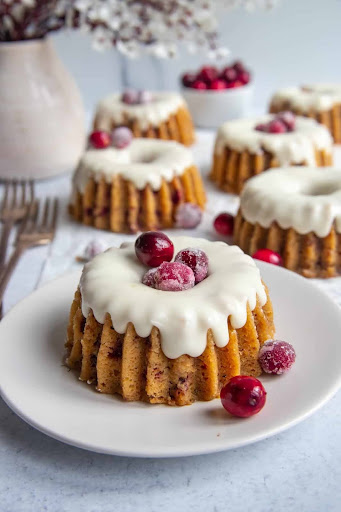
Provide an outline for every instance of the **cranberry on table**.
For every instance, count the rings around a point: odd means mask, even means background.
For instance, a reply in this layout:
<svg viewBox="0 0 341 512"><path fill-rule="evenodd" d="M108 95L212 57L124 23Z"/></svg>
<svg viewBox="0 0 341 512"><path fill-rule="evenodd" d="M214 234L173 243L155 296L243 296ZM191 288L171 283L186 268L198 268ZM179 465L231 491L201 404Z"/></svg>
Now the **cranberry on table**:
<svg viewBox="0 0 341 512"><path fill-rule="evenodd" d="M190 229L197 227L200 223L202 219L202 211L199 206L191 203L183 203L176 208L175 219L175 223L177 228Z"/></svg>
<svg viewBox="0 0 341 512"><path fill-rule="evenodd" d="M139 92L135 90L131 89L128 89L124 91L121 96L121 101L126 104L131 105L137 104L139 100Z"/></svg>
<svg viewBox="0 0 341 512"><path fill-rule="evenodd" d="M94 148L98 149L102 149L106 148L111 145L112 139L111 141L111 137L109 133L105 131L96 131L91 133L90 138L90 142Z"/></svg>
<svg viewBox="0 0 341 512"><path fill-rule="evenodd" d="M193 271L195 278L195 282L196 284L202 281L207 277L208 271L208 258L205 252L199 249L195 248L189 248L181 250L175 257L175 262L179 262L184 264L188 266Z"/></svg>
<svg viewBox="0 0 341 512"><path fill-rule="evenodd" d="M131 130L127 127L121 127L117 128L113 131L112 136L112 143L114 147L118 149L122 149L130 145L133 139L133 134Z"/></svg>
<svg viewBox="0 0 341 512"><path fill-rule="evenodd" d="M225 212L220 214L215 218L215 219L213 224L216 231L220 234L226 236L232 235L233 234L234 222L234 217L230 214Z"/></svg>
<svg viewBox="0 0 341 512"><path fill-rule="evenodd" d="M281 266L283 265L283 261L281 255L276 252L269 249L259 249L251 256L255 259L259 260L276 265Z"/></svg>
<svg viewBox="0 0 341 512"><path fill-rule="evenodd" d="M246 418L256 414L264 407L266 400L266 392L260 381L253 377L240 375L232 378L222 389L220 395L223 407L231 414L238 417Z"/></svg>
<svg viewBox="0 0 341 512"><path fill-rule="evenodd" d="M140 262L151 267L157 267L162 263L171 261L174 253L174 247L172 242L163 232L148 231L141 234L137 239L135 243L135 253Z"/></svg>
<svg viewBox="0 0 341 512"><path fill-rule="evenodd" d="M206 83L204 81L200 80L195 80L192 85L193 88L200 90L206 90L208 87Z"/></svg>
<svg viewBox="0 0 341 512"><path fill-rule="evenodd" d="M154 288L155 286L155 272L157 271L157 267L156 267L149 269L144 275L141 282L147 286Z"/></svg>
<svg viewBox="0 0 341 512"><path fill-rule="evenodd" d="M267 373L280 375L288 371L294 363L296 358L296 354L292 345L287 342L279 340L269 340L263 344L259 352L259 362L263 371Z"/></svg>
<svg viewBox="0 0 341 512"><path fill-rule="evenodd" d="M217 80L213 80L209 85L209 88L213 90L223 90L227 88L227 85L225 81L220 79L215 79Z"/></svg>
<svg viewBox="0 0 341 512"><path fill-rule="evenodd" d="M157 269L154 275L155 288L159 290L166 291L182 291L187 290L195 286L195 277L193 272L191 268L179 262L163 262Z"/></svg>

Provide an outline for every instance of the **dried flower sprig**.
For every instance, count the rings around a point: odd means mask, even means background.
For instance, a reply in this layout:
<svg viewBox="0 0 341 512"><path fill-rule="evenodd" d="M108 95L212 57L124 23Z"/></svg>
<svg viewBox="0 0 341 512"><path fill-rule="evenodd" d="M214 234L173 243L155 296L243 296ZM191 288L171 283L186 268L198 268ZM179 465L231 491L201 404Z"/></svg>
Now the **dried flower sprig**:
<svg viewBox="0 0 341 512"><path fill-rule="evenodd" d="M131 57L137 56L143 51L159 57L170 57L176 54L179 43L183 43L191 53L202 47L215 57L227 55L226 49L219 46L218 41L216 11L216 7L232 8L241 6L248 9L258 7L267 8L273 6L276 0L151 0L1 0L0 5L0 41L11 41L41 38L52 31L68 27L92 34L95 49L104 49L114 46L121 52Z"/></svg>

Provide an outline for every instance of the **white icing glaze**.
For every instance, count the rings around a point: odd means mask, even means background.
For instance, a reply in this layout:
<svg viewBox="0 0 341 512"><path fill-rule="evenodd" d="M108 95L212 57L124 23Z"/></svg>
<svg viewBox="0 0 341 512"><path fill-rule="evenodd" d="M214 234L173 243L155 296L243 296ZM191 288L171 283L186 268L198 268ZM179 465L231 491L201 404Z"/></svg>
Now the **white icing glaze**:
<svg viewBox="0 0 341 512"><path fill-rule="evenodd" d="M134 139L130 145L124 149L107 148L100 150L91 149L86 151L80 160L79 164L74 176L74 186L83 194L90 177L93 177L97 182L102 176L110 183L113 176L118 175L134 183L138 190L142 190L148 183L155 190L159 190L163 179L170 181L177 175L182 175L187 168L193 165L193 158L191 152L182 145L174 141L164 141L157 139Z"/></svg>
<svg viewBox="0 0 341 512"><path fill-rule="evenodd" d="M116 124L125 124L126 119L134 119L138 120L141 128L146 129L150 126L156 126L165 121L181 107L185 105L183 98L178 93L172 92L166 92L152 92L152 101L148 103L130 105L121 101L121 94L117 93L107 96L98 103L96 111L96 117L100 118L110 118Z"/></svg>
<svg viewBox="0 0 341 512"><path fill-rule="evenodd" d="M333 84L315 84L302 87L290 87L281 89L275 93L271 101L273 105L279 104L280 105L284 102L289 102L290 106L307 114L310 111L317 111L319 112L331 109L335 104L341 104L341 85Z"/></svg>
<svg viewBox="0 0 341 512"><path fill-rule="evenodd" d="M315 149L325 149L330 152L332 151L332 138L327 128L318 123L314 120L299 116L296 117L296 126L294 131L281 134L271 134L255 130L256 125L262 123L267 123L276 116L268 115L260 118L234 120L227 122L221 126L218 132L215 148L216 153L222 152L226 146L239 152L247 151L253 154L259 154L263 149L274 155L281 166L305 163L309 165L315 165Z"/></svg>
<svg viewBox="0 0 341 512"><path fill-rule="evenodd" d="M235 329L245 326L247 316L247 302L253 311L258 297L263 306L267 299L258 268L252 258L246 255L237 246L229 246L222 242L212 242L202 239L186 237L171 237L175 247L175 255L182 249L189 247L196 247L205 251L209 259L209 274L206 279L189 290L176 292L171 292L156 290L142 284L141 280L147 269L136 257L133 244L124 244L120 249L113 248L97 256L89 263L85 265L81 279L80 286L82 297L82 311L84 316L88 315L90 308L98 322L104 323L106 313L110 314L115 331L123 334L131 321L140 337L148 337L154 325L160 330L162 349L166 356L173 359L185 354L196 357L202 354L206 347L208 329L212 329L216 345L223 348L228 342L228 330L227 317Z"/></svg>
<svg viewBox="0 0 341 512"><path fill-rule="evenodd" d="M252 178L247 182L242 192L240 206L243 217L252 224L258 223L266 229L275 221L284 229L293 228L300 234L313 232L320 237L324 237L328 235L334 222L337 232L341 233L341 169L329 168L324 169L304 167L290 167L270 170Z"/></svg>

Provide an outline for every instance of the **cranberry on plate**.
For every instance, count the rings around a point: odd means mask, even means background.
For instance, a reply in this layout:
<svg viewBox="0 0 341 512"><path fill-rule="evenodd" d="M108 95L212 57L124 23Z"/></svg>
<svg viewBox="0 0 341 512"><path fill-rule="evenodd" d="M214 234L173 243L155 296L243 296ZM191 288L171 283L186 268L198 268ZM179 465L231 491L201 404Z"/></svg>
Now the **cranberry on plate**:
<svg viewBox="0 0 341 512"><path fill-rule="evenodd" d="M259 352L259 362L263 371L267 373L280 375L288 371L294 363L296 358L296 354L292 345L287 342L279 340L269 340L264 343Z"/></svg>
<svg viewBox="0 0 341 512"><path fill-rule="evenodd" d="M239 375L230 379L230 380L222 389L220 394L222 405L229 413L235 416L245 418L256 414L264 407L266 400L266 392L263 386L259 380L250 376Z"/></svg>
<svg viewBox="0 0 341 512"><path fill-rule="evenodd" d="M233 234L234 222L234 217L230 214L226 212L223 212L218 215L214 220L213 224L216 231L220 234L226 236L232 235Z"/></svg>
<svg viewBox="0 0 341 512"><path fill-rule="evenodd" d="M283 265L283 261L281 255L276 252L269 249L259 249L251 256L255 259L256 259L269 263L276 265L281 266Z"/></svg>
<svg viewBox="0 0 341 512"><path fill-rule="evenodd" d="M157 267L162 263L171 261L174 253L174 247L172 241L162 232L149 231L141 234L137 239L135 243L135 253L140 262L151 267Z"/></svg>

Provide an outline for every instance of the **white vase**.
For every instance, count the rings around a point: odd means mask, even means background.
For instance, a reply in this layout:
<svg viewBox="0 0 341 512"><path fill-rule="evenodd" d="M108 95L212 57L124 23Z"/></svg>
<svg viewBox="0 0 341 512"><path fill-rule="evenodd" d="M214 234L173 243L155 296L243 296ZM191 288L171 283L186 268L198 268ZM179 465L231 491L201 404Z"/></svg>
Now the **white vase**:
<svg viewBox="0 0 341 512"><path fill-rule="evenodd" d="M31 178L35 179L51 177L73 169L85 146L85 116L80 94L75 82L58 57L50 39L7 43L0 43L0 179L23 178Z"/></svg>

